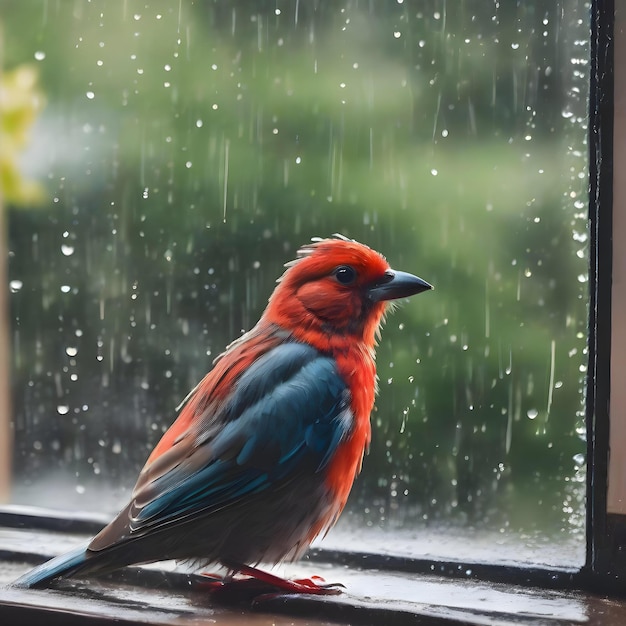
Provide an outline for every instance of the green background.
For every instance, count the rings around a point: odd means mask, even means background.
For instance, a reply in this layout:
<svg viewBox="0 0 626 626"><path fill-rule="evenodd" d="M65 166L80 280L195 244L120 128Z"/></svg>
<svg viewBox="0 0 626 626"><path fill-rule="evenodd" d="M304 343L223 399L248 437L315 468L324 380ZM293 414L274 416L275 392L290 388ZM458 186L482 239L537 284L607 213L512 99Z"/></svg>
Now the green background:
<svg viewBox="0 0 626 626"><path fill-rule="evenodd" d="M47 105L34 131L23 169L44 184L48 198L42 207L8 208L10 279L23 283L11 295L16 500L62 507L76 499L109 511L121 505L151 448L174 418L174 409L227 343L256 322L286 261L312 237L340 232L380 250L395 268L415 273L435 285L435 291L410 300L387 319L377 357L380 384L371 450L350 500L350 523L395 529L450 525L549 537L584 537L584 375L586 360L587 255L586 242L586 123L588 19L582 1L458 2L107 2L3 2L4 63L7 70L25 61L37 66Z"/></svg>

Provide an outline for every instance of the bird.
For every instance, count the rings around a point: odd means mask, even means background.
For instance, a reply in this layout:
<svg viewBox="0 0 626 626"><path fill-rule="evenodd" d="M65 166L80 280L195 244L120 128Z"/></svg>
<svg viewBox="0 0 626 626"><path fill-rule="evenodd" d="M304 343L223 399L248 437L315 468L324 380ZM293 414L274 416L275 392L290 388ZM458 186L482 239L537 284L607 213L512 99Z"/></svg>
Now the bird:
<svg viewBox="0 0 626 626"><path fill-rule="evenodd" d="M299 558L315 538L331 529L343 510L371 439L370 417L377 392L375 350L389 302L429 290L433 285L412 274L392 269L381 253L339 234L326 238L314 238L298 250L295 260L288 262L256 326L232 342L214 361L212 369L185 398L174 421L153 450L140 473L127 506L88 543L34 568L12 583L19 588L42 588L55 579L110 572L126 566L173 559L226 567L223 584L238 576L259 580L291 593L338 593L334 585L324 585L312 579L286 580L256 567L261 563L277 564Z"/></svg>

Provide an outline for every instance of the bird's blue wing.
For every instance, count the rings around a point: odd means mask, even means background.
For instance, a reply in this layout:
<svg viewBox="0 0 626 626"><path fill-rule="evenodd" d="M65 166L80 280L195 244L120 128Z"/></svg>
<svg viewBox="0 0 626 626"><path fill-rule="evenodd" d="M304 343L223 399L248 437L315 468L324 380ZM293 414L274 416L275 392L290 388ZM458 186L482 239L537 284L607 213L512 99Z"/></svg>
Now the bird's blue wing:
<svg viewBox="0 0 626 626"><path fill-rule="evenodd" d="M348 389L338 373L334 360L303 344L291 342L281 344L263 355L242 374L229 397L209 414L198 419L199 426L185 435L186 445L180 445L180 456L168 471L157 477L137 492L130 510L129 530L134 534L208 511L220 509L235 503L240 499L297 476L303 471L316 472L322 470L352 426Z"/></svg>

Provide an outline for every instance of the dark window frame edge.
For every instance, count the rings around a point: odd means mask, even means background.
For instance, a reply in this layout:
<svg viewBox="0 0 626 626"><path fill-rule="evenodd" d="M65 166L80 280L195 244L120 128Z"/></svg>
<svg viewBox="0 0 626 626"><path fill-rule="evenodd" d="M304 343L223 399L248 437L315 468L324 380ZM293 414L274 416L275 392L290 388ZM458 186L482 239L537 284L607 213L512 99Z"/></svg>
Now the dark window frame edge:
<svg viewBox="0 0 626 626"><path fill-rule="evenodd" d="M581 572L592 581L593 587L617 587L626 570L622 567L621 572L614 557L622 542L619 537L626 534L626 516L609 515L607 511L610 418L609 414L611 339L613 179L614 85L614 28L615 6L614 0L591 0L591 34L589 116L589 206L590 256L589 278L590 298L588 328L588 364L586 394L587 462L587 535L586 562Z"/></svg>

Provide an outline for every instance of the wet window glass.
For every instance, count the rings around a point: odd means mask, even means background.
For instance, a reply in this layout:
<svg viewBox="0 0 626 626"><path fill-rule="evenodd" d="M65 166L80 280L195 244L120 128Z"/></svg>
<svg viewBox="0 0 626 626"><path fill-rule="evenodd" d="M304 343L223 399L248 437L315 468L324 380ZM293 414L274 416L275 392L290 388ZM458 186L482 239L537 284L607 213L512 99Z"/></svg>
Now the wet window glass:
<svg viewBox="0 0 626 626"><path fill-rule="evenodd" d="M256 323L284 266L311 237L341 233L381 251L394 267L414 273L435 285L435 291L403 303L387 320L377 353L379 385L371 446L343 517L321 545L402 555L579 565L584 561L585 481L584 379L586 359L587 255L587 127L589 9L583 0L334 2L93 2L18 2L4 8L3 98L18 104L3 107L2 130L16 145L3 141L3 209L8 265L3 281L11 404L2 416L2 431L13 433L12 461L1 468L13 503L114 514L124 503L148 454L175 416L175 409L227 344Z"/></svg>

